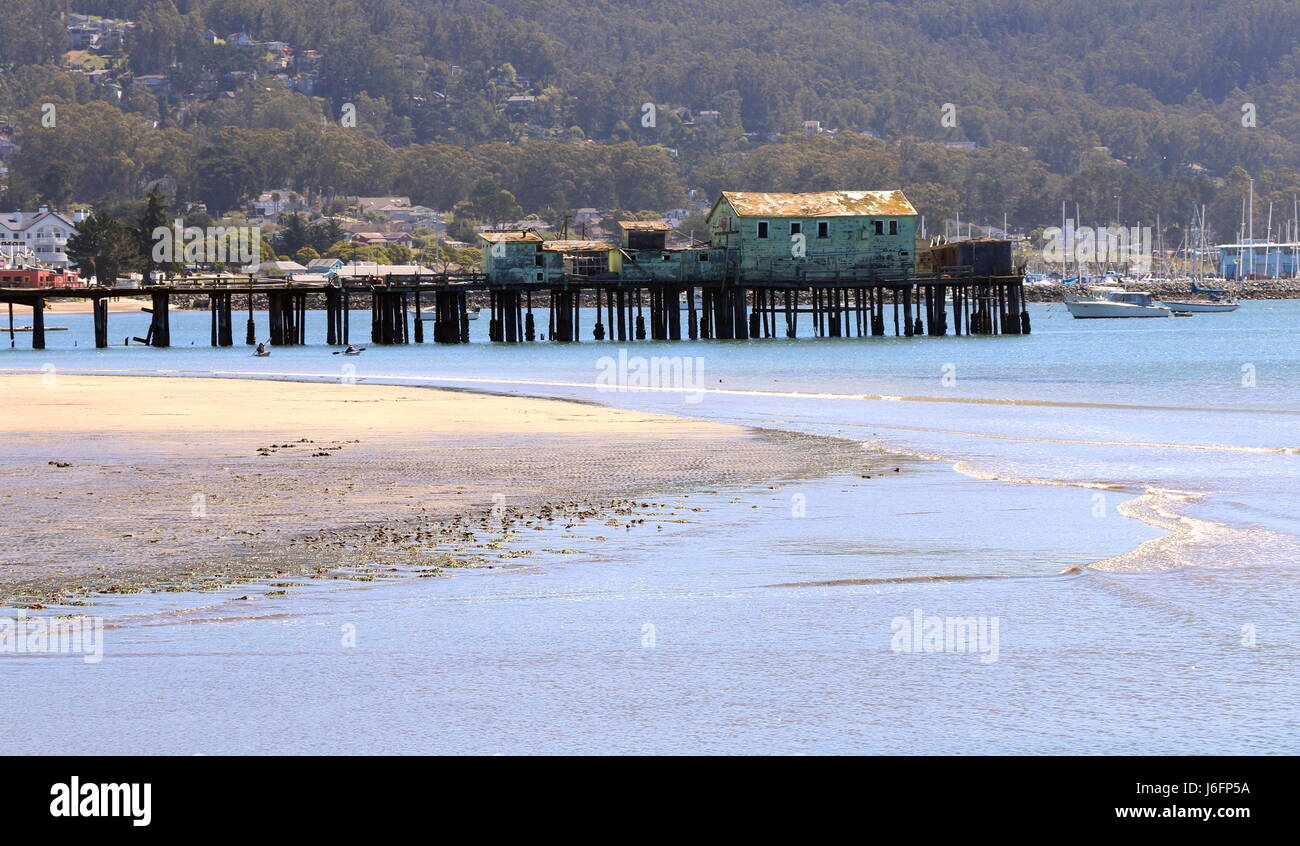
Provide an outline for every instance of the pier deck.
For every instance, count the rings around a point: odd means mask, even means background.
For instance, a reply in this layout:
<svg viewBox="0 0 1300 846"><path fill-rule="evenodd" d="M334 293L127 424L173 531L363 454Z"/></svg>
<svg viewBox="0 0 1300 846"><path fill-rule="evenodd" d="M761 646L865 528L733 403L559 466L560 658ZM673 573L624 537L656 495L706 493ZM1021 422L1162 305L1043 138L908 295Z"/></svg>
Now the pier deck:
<svg viewBox="0 0 1300 846"><path fill-rule="evenodd" d="M798 336L800 316L809 315L817 337L1028 334L1030 327L1021 276L976 276L967 268L944 268L940 273L903 279L809 278L738 278L707 282L636 280L610 274L572 276L550 283L495 283L482 273L371 277L304 283L245 277L196 280L179 279L138 288L0 288L0 302L9 304L11 341L13 336L12 304L32 307L32 348L45 348L44 308L47 300L90 300L97 347L108 347L108 299L149 296L152 319L147 335L135 341L157 347L171 346L170 311L172 297L204 296L211 314L210 344L232 346L235 309L247 310L244 343L257 343L254 297L265 297L270 344L278 346L307 344L305 315L309 297L323 298L327 315L325 344L348 344L351 340L350 312L364 302L371 310L370 344L424 343L426 322L432 322L434 343L466 343L469 339L469 294L488 297L489 337L493 342L578 341L582 338L581 309L594 306L596 316L589 335L596 340L748 339ZM545 332L538 332L533 309L548 311Z"/></svg>

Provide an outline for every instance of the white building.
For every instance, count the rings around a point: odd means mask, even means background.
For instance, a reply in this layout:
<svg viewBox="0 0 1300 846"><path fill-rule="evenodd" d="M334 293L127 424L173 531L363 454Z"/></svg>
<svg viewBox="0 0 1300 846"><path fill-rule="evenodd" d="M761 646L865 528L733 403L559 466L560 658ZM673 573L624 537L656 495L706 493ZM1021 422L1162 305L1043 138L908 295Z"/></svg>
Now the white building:
<svg viewBox="0 0 1300 846"><path fill-rule="evenodd" d="M258 198L251 203L253 213L259 217L274 219L284 212L305 212L309 210L308 204L300 194L286 189L282 190L263 192Z"/></svg>
<svg viewBox="0 0 1300 846"><path fill-rule="evenodd" d="M426 267L418 265L383 265L371 262L352 262L336 269L334 278L353 278L373 276L383 277L389 275L401 276L410 275L433 275L434 271Z"/></svg>
<svg viewBox="0 0 1300 846"><path fill-rule="evenodd" d="M85 218L85 212L78 212L71 219L42 206L37 212L14 212L0 214L0 251L11 256L31 253L39 264L56 268L67 267L69 262L66 254L67 240L75 232L76 224Z"/></svg>

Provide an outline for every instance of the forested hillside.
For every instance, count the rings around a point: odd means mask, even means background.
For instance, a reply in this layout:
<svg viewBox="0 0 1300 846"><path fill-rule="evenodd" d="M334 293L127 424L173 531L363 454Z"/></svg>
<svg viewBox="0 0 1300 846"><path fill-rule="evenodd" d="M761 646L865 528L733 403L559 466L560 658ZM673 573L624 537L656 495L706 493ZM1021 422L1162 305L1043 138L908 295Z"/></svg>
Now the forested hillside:
<svg viewBox="0 0 1300 846"><path fill-rule="evenodd" d="M0 108L22 150L14 159L6 206L35 200L113 202L137 196L143 183L163 175L177 180L182 199L200 199L220 211L249 193L281 186L309 192L373 194L395 191L443 209L505 188L530 212L584 207L654 209L678 203L685 188L794 189L903 186L933 220L951 216L1032 227L1058 218L1061 200L1080 203L1087 220L1109 222L1118 196L1126 222L1186 219L1195 203L1211 204L1214 224L1226 238L1235 235L1243 186L1254 176L1262 209L1270 198L1289 207L1300 182L1300 0L897 0L624 0L7 0L0 24ZM64 14L98 15L134 22L119 52L105 58L117 91L74 65ZM320 55L310 71L291 63L281 78L266 68L265 49L232 43L232 33L289 45L296 64L307 50ZM39 124L45 102L62 105L57 133ZM166 90L132 83L150 74L166 77ZM356 108L356 128L339 120L350 105Z"/></svg>

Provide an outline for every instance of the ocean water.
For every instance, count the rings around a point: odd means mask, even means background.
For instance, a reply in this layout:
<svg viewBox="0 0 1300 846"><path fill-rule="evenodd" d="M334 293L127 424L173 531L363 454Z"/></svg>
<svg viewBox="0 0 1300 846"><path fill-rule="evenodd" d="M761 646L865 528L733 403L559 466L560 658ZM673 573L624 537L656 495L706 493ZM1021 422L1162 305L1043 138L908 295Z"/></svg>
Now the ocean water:
<svg viewBox="0 0 1300 846"><path fill-rule="evenodd" d="M1300 581L1300 301L1254 301L1232 314L1131 321L1073 321L1060 305L1031 305L1032 336L550 344L377 347L347 360L322 346L276 349L270 359L206 347L207 314L173 314L173 349L91 348L89 316L53 316L48 350L0 349L0 372L101 372L393 382L572 398L693 417L852 438L902 470L868 479L846 474L668 497L661 517L627 529L590 524L503 542L532 554L500 568L443 579L398 579L367 584L313 583L252 602L231 595L110 597L93 611L108 617L104 661L89 665L72 656L0 655L0 669L14 685L60 701L67 718L40 724L10 713L0 724L0 750L15 752L427 752L528 754L553 752L954 753L1293 753L1300 749ZM621 364L628 375L653 365L688 375L652 391L609 380ZM111 336L144 335L148 315L111 315ZM925 640L924 632L968 626L973 638ZM309 338L323 338L323 314L309 314ZM362 341L367 314L355 313L353 342ZM471 324L476 341L486 336L486 318Z"/></svg>

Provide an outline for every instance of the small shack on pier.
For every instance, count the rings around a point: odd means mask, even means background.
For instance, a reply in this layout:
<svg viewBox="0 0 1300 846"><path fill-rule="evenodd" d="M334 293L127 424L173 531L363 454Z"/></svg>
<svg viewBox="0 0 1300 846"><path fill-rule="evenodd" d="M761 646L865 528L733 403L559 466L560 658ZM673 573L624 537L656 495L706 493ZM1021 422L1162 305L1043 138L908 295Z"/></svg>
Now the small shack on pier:
<svg viewBox="0 0 1300 846"><path fill-rule="evenodd" d="M519 230L498 230L481 232L478 237L484 242L482 257L483 270L493 282L523 282L535 279L535 272L542 268L541 246L545 240L532 229Z"/></svg>
<svg viewBox="0 0 1300 846"><path fill-rule="evenodd" d="M621 236L621 247L628 250L663 250L666 245L667 234L672 230L666 222L657 220L645 221L618 221L617 225Z"/></svg>
<svg viewBox="0 0 1300 846"><path fill-rule="evenodd" d="M487 231L478 234L484 243L483 270L493 283L558 283L569 277L584 277L617 275L621 268L621 252L614 244L595 240L545 240L532 229Z"/></svg>
<svg viewBox="0 0 1300 846"><path fill-rule="evenodd" d="M622 279L626 281L698 282L722 280L725 272L724 251L704 244L669 247L666 240L671 228L665 221L619 221L618 226L621 233Z"/></svg>

